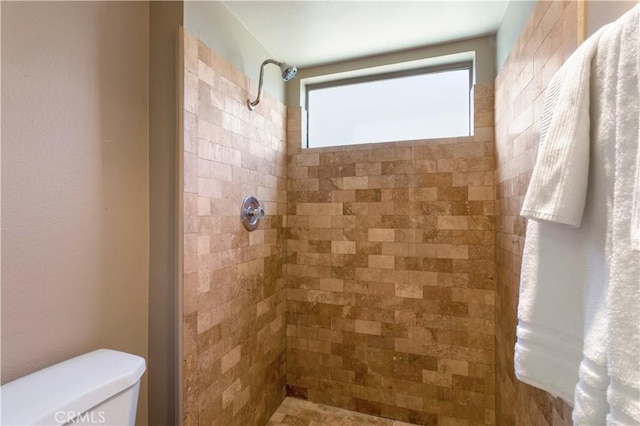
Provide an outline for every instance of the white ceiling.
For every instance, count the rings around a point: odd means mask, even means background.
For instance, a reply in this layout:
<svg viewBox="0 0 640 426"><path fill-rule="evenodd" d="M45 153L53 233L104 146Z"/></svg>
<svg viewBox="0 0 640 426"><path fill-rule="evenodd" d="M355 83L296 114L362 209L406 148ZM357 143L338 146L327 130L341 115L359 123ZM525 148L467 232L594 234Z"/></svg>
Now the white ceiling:
<svg viewBox="0 0 640 426"><path fill-rule="evenodd" d="M468 38L495 33L504 14L509 0L491 1L325 1L230 1L223 2L231 12L277 60L289 62L300 67L305 67Z"/></svg>

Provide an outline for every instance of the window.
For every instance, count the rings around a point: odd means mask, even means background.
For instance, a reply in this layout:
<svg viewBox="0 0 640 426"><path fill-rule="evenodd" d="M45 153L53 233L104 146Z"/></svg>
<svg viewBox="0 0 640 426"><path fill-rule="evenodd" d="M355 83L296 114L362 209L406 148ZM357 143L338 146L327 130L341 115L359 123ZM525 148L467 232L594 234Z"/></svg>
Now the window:
<svg viewBox="0 0 640 426"><path fill-rule="evenodd" d="M331 82L307 86L307 148L383 142L468 136L471 128L471 65L467 63L462 65L426 69Z"/></svg>

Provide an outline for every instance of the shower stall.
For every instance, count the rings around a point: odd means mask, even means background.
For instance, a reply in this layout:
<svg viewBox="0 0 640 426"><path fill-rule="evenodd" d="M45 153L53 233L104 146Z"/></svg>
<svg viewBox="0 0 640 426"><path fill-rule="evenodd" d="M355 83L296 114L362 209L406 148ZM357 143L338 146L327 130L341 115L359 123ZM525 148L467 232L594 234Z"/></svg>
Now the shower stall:
<svg viewBox="0 0 640 426"><path fill-rule="evenodd" d="M470 137L307 149L302 146L305 113L301 107L287 106L262 90L264 67L269 64L279 65L285 82L295 76L297 68L271 59L262 63L256 101L251 101L253 90L248 79L186 30L182 36L183 133L181 144L183 255L182 399L184 424L265 424L286 395L349 410L417 424L491 424L494 420L495 383L494 274L494 221L493 82L479 82L474 89L475 135ZM253 229L243 227L240 212L250 221L262 215L260 207L265 215ZM240 208L247 196L253 196L253 204Z"/></svg>

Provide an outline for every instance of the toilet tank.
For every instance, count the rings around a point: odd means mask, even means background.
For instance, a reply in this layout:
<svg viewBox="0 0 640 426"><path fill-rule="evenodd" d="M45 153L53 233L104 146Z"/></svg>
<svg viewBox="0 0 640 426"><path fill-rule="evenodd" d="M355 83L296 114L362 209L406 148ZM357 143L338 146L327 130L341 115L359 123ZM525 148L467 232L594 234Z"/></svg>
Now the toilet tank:
<svg viewBox="0 0 640 426"><path fill-rule="evenodd" d="M44 369L6 384L0 387L0 424L8 426L29 425L134 425L140 380L145 370L145 360L139 356L107 349L100 349L68 360Z"/></svg>

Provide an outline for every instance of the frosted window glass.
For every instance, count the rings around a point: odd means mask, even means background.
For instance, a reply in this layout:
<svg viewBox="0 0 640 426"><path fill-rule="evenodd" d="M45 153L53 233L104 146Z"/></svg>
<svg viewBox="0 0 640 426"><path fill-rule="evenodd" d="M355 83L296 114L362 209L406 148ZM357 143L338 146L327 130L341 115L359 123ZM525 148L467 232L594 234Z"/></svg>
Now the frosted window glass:
<svg viewBox="0 0 640 426"><path fill-rule="evenodd" d="M320 88L310 88L307 95L308 119L308 148L382 142L455 137L470 135L470 96L469 69L462 69L422 74Z"/></svg>

